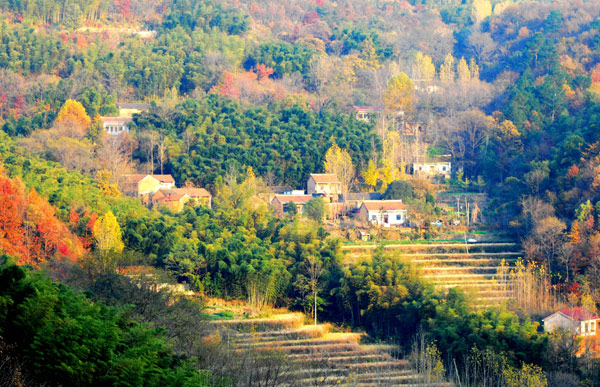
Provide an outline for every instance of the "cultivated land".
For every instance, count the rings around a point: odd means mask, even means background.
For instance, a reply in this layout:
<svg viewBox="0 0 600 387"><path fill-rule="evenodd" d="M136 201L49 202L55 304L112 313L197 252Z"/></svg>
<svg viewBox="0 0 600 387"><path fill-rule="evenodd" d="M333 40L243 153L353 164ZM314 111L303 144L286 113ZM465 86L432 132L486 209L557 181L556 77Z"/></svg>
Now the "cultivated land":
<svg viewBox="0 0 600 387"><path fill-rule="evenodd" d="M328 386L332 385L355 386L417 386L452 386L448 383L430 383L425 376L418 374L411 366L410 361L396 357L397 348L391 345L371 344L363 344L368 338L364 333L333 332L331 324L304 325L304 315L297 313L277 315L271 318L212 321L218 327L221 340L241 351L249 350L272 351L286 355L293 365L284 371L292 378L282 385L307 386Z"/></svg>
<svg viewBox="0 0 600 387"><path fill-rule="evenodd" d="M384 252L395 258L408 261L415 265L426 279L434 283L437 288L447 289L454 287L460 287L473 296L474 301L477 306L487 306L499 304L509 298L508 284L511 280L508 273L511 267L523 254L518 244L510 242L458 243L453 242L436 242L429 244L420 243L410 244L390 244L382 245ZM345 252L344 264L351 264L370 259L377 246L373 244L346 244L342 248Z"/></svg>

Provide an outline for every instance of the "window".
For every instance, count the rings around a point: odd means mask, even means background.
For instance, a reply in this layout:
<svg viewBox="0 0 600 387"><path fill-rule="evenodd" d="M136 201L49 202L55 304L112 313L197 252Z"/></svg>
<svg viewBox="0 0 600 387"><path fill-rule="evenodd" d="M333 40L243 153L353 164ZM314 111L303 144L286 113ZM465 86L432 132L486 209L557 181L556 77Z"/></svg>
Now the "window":
<svg viewBox="0 0 600 387"><path fill-rule="evenodd" d="M446 167L445 166L441 168L443 169L441 170L446 171Z"/></svg>
<svg viewBox="0 0 600 387"><path fill-rule="evenodd" d="M371 219L373 220L371 221L376 221L377 220L377 216L376 215L372 215Z"/></svg>

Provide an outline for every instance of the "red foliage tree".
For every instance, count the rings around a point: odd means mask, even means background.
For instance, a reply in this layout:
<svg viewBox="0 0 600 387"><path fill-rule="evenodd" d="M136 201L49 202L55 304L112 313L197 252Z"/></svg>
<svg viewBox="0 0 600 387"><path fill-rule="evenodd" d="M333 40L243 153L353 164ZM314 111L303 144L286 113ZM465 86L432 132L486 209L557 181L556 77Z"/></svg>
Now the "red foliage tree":
<svg viewBox="0 0 600 387"><path fill-rule="evenodd" d="M267 79L268 78L274 73L273 69L263 64L260 64L254 68L259 80Z"/></svg>
<svg viewBox="0 0 600 387"><path fill-rule="evenodd" d="M69 230L66 225L56 218L54 207L49 204L47 200L39 196L34 189L27 194L24 184L18 179L10 179L0 171L0 250L5 253L17 257L19 264L26 264L37 265L54 257L62 257L77 260L83 252L82 244Z"/></svg>

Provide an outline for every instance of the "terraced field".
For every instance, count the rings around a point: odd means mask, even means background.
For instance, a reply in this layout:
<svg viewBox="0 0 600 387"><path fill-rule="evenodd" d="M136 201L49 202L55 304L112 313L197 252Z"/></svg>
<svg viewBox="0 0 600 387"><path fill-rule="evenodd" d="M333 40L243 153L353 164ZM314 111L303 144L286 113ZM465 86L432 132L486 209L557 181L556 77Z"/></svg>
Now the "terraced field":
<svg viewBox="0 0 600 387"><path fill-rule="evenodd" d="M289 314L271 319L251 320L234 320L218 322L221 337L239 351L252 350L270 350L285 354L295 366L286 371L292 376L282 385L293 386L396 386L400 385L425 386L450 386L450 384L432 381L414 371L407 360L399 359L394 356L394 347L387 345L370 345L360 344L365 335L356 333L331 332L331 325L304 326L302 314Z"/></svg>
<svg viewBox="0 0 600 387"><path fill-rule="evenodd" d="M420 269L424 277L434 283L438 288L447 289L454 287L461 287L468 293L473 295L478 306L487 306L497 304L510 297L509 286L508 270L523 254L518 244L507 242L469 244L459 243L420 244L405 245L401 244L383 246L385 252L395 257L412 262ZM375 245L344 245L346 264L354 263L371 258ZM503 261L505 266L501 267Z"/></svg>

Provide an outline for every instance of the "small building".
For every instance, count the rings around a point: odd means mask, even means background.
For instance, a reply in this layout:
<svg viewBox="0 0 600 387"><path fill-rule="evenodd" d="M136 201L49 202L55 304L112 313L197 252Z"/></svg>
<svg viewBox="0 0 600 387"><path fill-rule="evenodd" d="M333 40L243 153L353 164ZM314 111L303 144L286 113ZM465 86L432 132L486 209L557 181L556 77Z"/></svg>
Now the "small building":
<svg viewBox="0 0 600 387"><path fill-rule="evenodd" d="M311 174L307 182L307 195L322 194L326 196L330 196L332 199L332 201L337 201L339 196L342 192L342 184L338 178L335 174Z"/></svg>
<svg viewBox="0 0 600 387"><path fill-rule="evenodd" d="M170 189L175 188L175 180L170 174L164 175L135 174L133 175L124 175L120 185L122 192L131 196L141 196L153 194L162 189Z"/></svg>
<svg viewBox="0 0 600 387"><path fill-rule="evenodd" d="M542 319L545 331L550 332L560 328L569 331L582 338L579 349L577 350L576 355L579 356L588 351L592 351L596 356L600 355L600 335L597 334L600 317L582 307L577 307L573 308L563 308Z"/></svg>
<svg viewBox="0 0 600 387"><path fill-rule="evenodd" d="M280 194L291 195L294 190L291 186L280 185L278 186L270 186L268 187L269 191L273 193L274 194Z"/></svg>
<svg viewBox="0 0 600 387"><path fill-rule="evenodd" d="M354 209L359 209L364 201L367 200L371 201L378 200L382 200L382 194L375 192L371 192L367 193L349 193L342 195L342 200L344 203L347 211L351 211Z"/></svg>
<svg viewBox="0 0 600 387"><path fill-rule="evenodd" d="M212 196L205 188L185 187L183 188L161 189L152 195L150 200L153 207L159 206L165 203L169 203L173 200L180 197L177 195L186 195L188 199L179 199L180 201L185 200L185 203L190 202L195 206L202 205L210 208L212 203L211 204Z"/></svg>
<svg viewBox="0 0 600 387"><path fill-rule="evenodd" d="M600 320L600 316L594 314L581 307L577 307L573 308L563 308L542 319L545 331L550 332L557 328L561 328L572 331L580 336L595 336L597 331L598 320Z"/></svg>
<svg viewBox="0 0 600 387"><path fill-rule="evenodd" d="M190 197L186 193L178 192L174 190L160 190L152 196L152 202L153 206L160 207L166 207L170 209L174 212L179 212L183 210L186 203L190 202Z"/></svg>
<svg viewBox="0 0 600 387"><path fill-rule="evenodd" d="M104 131L107 133L114 136L117 136L123 133L129 133L129 126L132 121L131 117L102 117L100 118Z"/></svg>
<svg viewBox="0 0 600 387"><path fill-rule="evenodd" d="M353 108L355 112L355 116L358 121L370 122L370 118L382 112L383 110L382 108L373 106L353 106Z"/></svg>
<svg viewBox="0 0 600 387"><path fill-rule="evenodd" d="M410 165L409 173L416 176L421 177L429 178L438 176L442 176L448 180L451 176L451 162L434 162L414 163Z"/></svg>
<svg viewBox="0 0 600 387"><path fill-rule="evenodd" d="M143 111L147 111L151 106L150 104L142 103L117 103L117 107L119 110L119 115L122 117L132 117L133 114L138 114Z"/></svg>
<svg viewBox="0 0 600 387"><path fill-rule="evenodd" d="M277 194L273 199L270 205L278 215L283 215L287 210L290 203L292 202L296 205L297 213L303 213L304 205L314 197L311 195L281 195Z"/></svg>
<svg viewBox="0 0 600 387"><path fill-rule="evenodd" d="M364 200L360 208L359 215L362 220L368 222L381 226L387 227L394 226L400 226L406 223L407 217L407 211L402 201L403 200Z"/></svg>

